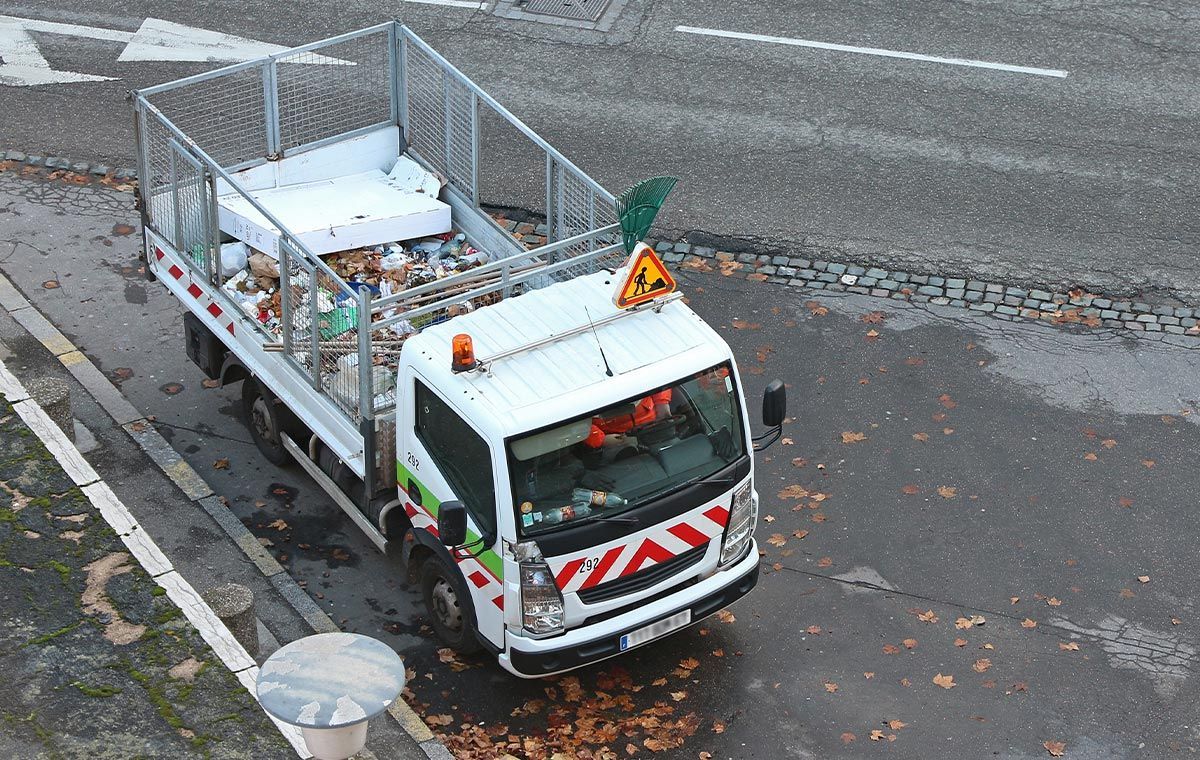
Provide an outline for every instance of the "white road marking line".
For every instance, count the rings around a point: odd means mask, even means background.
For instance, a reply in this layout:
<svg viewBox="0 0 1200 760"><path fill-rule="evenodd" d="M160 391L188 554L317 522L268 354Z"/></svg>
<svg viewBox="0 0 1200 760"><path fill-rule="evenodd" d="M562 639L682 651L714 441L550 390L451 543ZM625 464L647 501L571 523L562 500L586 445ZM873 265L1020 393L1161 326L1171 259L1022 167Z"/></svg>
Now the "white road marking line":
<svg viewBox="0 0 1200 760"><path fill-rule="evenodd" d="M0 360L0 379L4 380L4 390L9 401L21 417L78 485L105 521L121 538L139 563L183 613L222 662L247 689L257 702L257 692L250 674L258 672L256 663L204 600L180 574L171 568L169 560L139 525L110 487L101 479L66 435L30 397L22 383L10 373L4 363ZM301 758L312 757L301 738L272 719ZM25 399L14 403L10 399L16 397Z"/></svg>
<svg viewBox="0 0 1200 760"><path fill-rule="evenodd" d="M121 30L110 29L73 24L60 23L40 20L7 16L0 16L0 23L16 25L28 31L32 31L129 43L133 39L134 33Z"/></svg>
<svg viewBox="0 0 1200 760"><path fill-rule="evenodd" d="M675 26L675 31L692 34L812 48L911 60L980 68L1025 74L1062 78L1068 77L1068 71L1064 70L1022 66L968 59L939 57L909 52L875 48L860 47L801 39L687 26Z"/></svg>

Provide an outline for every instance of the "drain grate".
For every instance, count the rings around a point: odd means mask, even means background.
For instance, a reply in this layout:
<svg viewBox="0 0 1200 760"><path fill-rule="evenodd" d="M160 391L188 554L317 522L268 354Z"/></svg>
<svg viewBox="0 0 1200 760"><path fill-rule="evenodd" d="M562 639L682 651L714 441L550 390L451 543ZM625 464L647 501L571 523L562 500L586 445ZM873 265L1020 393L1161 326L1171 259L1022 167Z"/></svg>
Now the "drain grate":
<svg viewBox="0 0 1200 760"><path fill-rule="evenodd" d="M610 4L611 0L528 0L516 7L526 13L579 21L592 22L598 21Z"/></svg>

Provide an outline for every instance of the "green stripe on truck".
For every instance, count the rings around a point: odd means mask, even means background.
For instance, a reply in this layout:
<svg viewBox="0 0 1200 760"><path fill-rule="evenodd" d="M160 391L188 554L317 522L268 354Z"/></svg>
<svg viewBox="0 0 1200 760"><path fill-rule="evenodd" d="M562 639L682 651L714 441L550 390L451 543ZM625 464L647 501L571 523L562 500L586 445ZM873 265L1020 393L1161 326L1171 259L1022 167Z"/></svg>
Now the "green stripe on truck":
<svg viewBox="0 0 1200 760"><path fill-rule="evenodd" d="M397 483L400 490L405 491L410 480L416 485L421 497L421 504L417 507L426 511L436 519L439 510L440 502L401 462L397 460ZM475 556L493 575L497 580L503 582L503 561L492 549L487 549ZM481 536L467 528L467 544L481 540Z"/></svg>

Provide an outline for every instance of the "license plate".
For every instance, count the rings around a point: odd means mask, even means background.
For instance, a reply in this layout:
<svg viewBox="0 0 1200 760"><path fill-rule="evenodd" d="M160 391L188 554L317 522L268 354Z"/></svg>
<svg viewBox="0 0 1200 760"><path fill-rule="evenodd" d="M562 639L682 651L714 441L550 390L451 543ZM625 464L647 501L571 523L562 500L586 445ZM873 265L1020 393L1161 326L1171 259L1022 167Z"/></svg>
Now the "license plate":
<svg viewBox="0 0 1200 760"><path fill-rule="evenodd" d="M685 626L691 622L691 609L686 609L678 613L621 636L620 641L620 650L624 651L642 644Z"/></svg>

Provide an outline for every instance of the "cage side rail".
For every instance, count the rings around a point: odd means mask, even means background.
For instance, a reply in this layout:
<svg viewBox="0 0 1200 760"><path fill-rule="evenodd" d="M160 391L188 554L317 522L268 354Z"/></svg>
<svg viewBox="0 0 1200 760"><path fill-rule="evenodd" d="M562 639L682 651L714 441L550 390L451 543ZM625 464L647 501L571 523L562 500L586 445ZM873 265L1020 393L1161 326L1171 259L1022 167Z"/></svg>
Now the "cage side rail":
<svg viewBox="0 0 1200 760"><path fill-rule="evenodd" d="M560 251L571 246L586 242L619 229L619 224L613 224L517 254L499 259L446 278L405 290L373 301L373 305L376 311L382 311L418 296L424 296L440 290L453 288L465 281L481 276L495 273L509 267ZM569 261L577 261L579 257L573 257Z"/></svg>
<svg viewBox="0 0 1200 760"><path fill-rule="evenodd" d="M514 276L507 281L491 282L474 289L455 295L456 301L465 301L491 294L506 287L527 282L536 278L544 277L564 269L588 262L616 252L623 249L623 244L618 243L522 273ZM391 327L403 321L411 321L438 311L445 308L446 304L442 302L435 302L394 315L372 323L372 331L377 332Z"/></svg>
<svg viewBox="0 0 1200 760"><path fill-rule="evenodd" d="M232 64L209 71L137 90L135 95L149 97L250 69L261 67L271 60L287 63L287 58L303 53L313 51L389 29L395 22L385 22L368 28L357 30L333 37L290 48L251 60ZM350 61L349 65L358 65Z"/></svg>
<svg viewBox="0 0 1200 760"><path fill-rule="evenodd" d="M614 196L547 142L533 130L469 78L404 24L399 27L408 43L415 45L448 73L453 75L481 101L487 105L540 148L551 158L565 169L570 171L586 184L602 198L610 202L616 202Z"/></svg>

